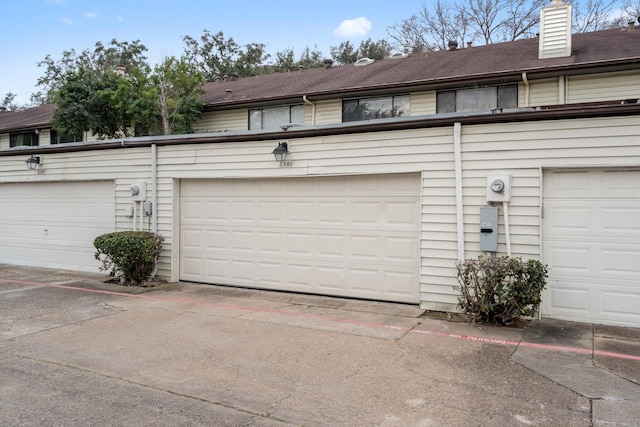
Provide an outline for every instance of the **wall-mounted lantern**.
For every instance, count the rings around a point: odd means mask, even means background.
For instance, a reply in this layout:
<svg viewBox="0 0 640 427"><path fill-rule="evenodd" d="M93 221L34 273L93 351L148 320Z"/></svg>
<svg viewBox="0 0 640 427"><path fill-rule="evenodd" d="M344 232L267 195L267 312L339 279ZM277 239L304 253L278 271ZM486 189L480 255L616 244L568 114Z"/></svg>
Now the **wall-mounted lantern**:
<svg viewBox="0 0 640 427"><path fill-rule="evenodd" d="M288 153L288 146L287 142L280 142L276 148L274 149L272 153L274 154L276 161L280 162L284 162Z"/></svg>
<svg viewBox="0 0 640 427"><path fill-rule="evenodd" d="M33 170L37 168L37 167L40 163L40 157L38 156L33 156L33 155L25 161L28 169Z"/></svg>

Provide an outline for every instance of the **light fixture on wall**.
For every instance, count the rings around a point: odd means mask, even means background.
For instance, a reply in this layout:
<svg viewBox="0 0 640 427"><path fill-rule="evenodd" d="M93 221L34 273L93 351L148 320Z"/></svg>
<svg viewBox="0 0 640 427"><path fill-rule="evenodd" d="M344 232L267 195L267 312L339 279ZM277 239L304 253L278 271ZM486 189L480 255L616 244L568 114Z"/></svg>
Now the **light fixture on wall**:
<svg viewBox="0 0 640 427"><path fill-rule="evenodd" d="M288 146L287 142L280 142L276 148L274 149L272 153L274 154L276 161L280 162L284 162L288 153Z"/></svg>
<svg viewBox="0 0 640 427"><path fill-rule="evenodd" d="M28 169L33 170L37 168L37 167L40 163L40 156L33 156L33 155L25 161Z"/></svg>

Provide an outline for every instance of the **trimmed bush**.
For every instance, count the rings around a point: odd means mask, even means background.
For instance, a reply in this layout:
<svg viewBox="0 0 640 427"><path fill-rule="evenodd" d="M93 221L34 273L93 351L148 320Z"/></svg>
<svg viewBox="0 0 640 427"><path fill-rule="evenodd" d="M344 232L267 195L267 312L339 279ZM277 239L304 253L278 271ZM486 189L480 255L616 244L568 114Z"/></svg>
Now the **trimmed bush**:
<svg viewBox="0 0 640 427"><path fill-rule="evenodd" d="M533 316L541 300L541 294L546 286L547 266L536 260L523 261L522 258L498 257L486 257L481 256L476 259L469 259L457 264L457 278L460 284L461 295L459 299L459 308L466 314L470 315L474 322L478 320L483 322L509 325L522 316Z"/></svg>
<svg viewBox="0 0 640 427"><path fill-rule="evenodd" d="M119 275L123 284L130 285L138 285L143 281L148 279L154 271L157 260L162 248L164 237L150 232L140 231L124 231L104 234L94 239L94 246L96 247L95 258L102 263L100 271L110 270L109 275L114 276Z"/></svg>

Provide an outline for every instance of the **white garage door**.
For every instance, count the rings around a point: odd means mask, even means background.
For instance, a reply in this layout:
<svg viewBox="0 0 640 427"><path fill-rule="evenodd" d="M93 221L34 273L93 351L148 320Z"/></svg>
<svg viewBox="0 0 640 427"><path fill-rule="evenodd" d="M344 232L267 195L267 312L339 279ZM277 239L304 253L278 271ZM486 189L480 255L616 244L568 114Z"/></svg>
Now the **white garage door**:
<svg viewBox="0 0 640 427"><path fill-rule="evenodd" d="M115 231L115 201L113 181L99 181L97 182L65 182L0 184L0 263L38 267L75 270L89 272L98 272L99 262L95 260L93 241L95 237L101 234Z"/></svg>
<svg viewBox="0 0 640 427"><path fill-rule="evenodd" d="M543 259L550 266L549 287L544 296L542 315L562 319L607 324L640 327L640 170L585 170L565 172L545 172L544 190Z"/></svg>
<svg viewBox="0 0 640 427"><path fill-rule="evenodd" d="M420 176L415 174L275 179L245 179L188 180L181 183L180 210L180 280L392 301L418 303L419 245L419 220Z"/></svg>

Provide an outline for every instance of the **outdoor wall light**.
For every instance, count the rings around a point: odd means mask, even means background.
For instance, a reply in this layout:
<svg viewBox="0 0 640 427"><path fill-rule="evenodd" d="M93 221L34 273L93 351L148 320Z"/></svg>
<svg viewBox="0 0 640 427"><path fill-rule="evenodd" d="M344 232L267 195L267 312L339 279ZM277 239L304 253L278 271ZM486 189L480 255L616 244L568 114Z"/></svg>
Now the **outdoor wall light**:
<svg viewBox="0 0 640 427"><path fill-rule="evenodd" d="M40 164L40 157L38 156L32 156L26 160L26 164L28 169L33 170Z"/></svg>
<svg viewBox="0 0 640 427"><path fill-rule="evenodd" d="M276 161L280 162L284 162L288 153L288 146L287 142L280 142L276 148L274 149L272 153L274 154Z"/></svg>

